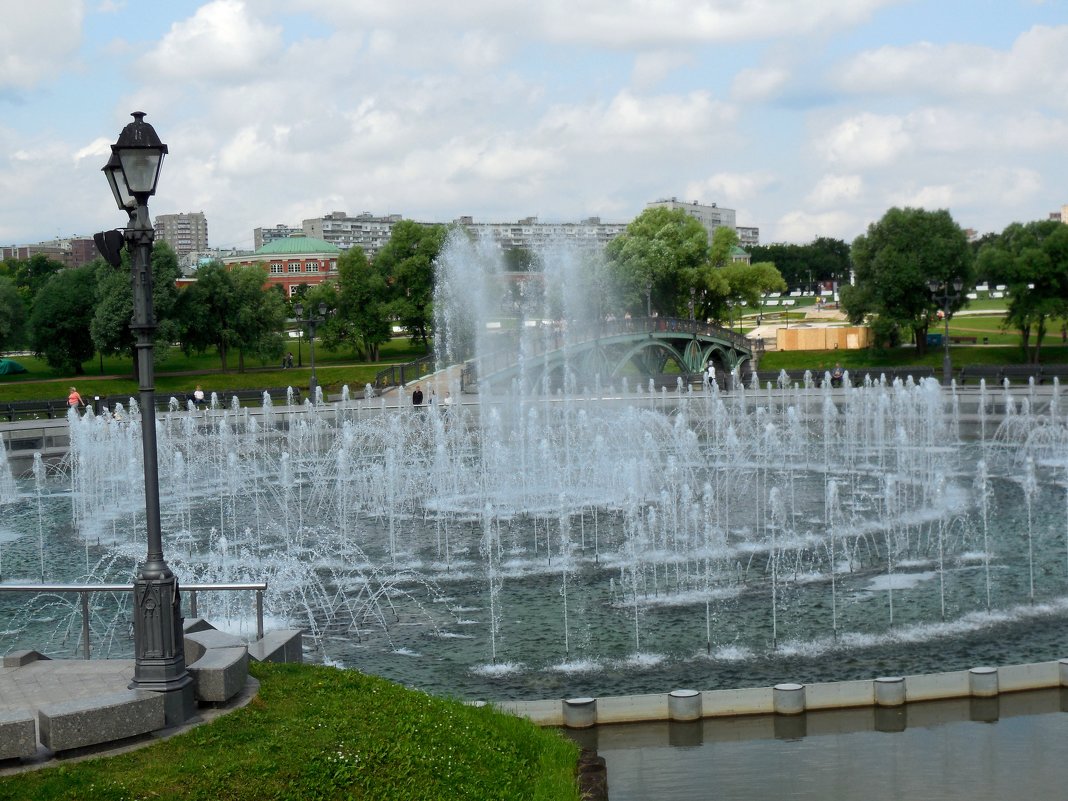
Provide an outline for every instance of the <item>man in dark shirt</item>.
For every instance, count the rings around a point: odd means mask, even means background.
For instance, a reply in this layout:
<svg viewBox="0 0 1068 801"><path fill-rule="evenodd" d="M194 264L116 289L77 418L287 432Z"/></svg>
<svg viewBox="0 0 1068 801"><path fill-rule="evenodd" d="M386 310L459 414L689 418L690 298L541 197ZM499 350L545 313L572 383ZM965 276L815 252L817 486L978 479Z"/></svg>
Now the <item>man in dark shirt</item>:
<svg viewBox="0 0 1068 801"><path fill-rule="evenodd" d="M412 402L414 406L421 406L424 398L423 393L419 385L417 385L414 390L412 394Z"/></svg>

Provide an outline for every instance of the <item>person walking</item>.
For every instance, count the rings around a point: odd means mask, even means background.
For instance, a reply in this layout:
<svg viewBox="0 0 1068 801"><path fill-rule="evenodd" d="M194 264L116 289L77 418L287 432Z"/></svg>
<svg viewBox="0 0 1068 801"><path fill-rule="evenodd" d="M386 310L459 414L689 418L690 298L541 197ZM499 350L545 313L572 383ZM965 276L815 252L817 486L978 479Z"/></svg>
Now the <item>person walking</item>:
<svg viewBox="0 0 1068 801"><path fill-rule="evenodd" d="M193 400L196 407L202 407L205 403L205 393L201 385L197 384L193 393Z"/></svg>
<svg viewBox="0 0 1068 801"><path fill-rule="evenodd" d="M412 394L412 402L413 406L420 406L423 404L423 400L424 396L422 391L420 385L416 385L416 386Z"/></svg>
<svg viewBox="0 0 1068 801"><path fill-rule="evenodd" d="M68 407L77 411L79 411L83 408L85 404L82 397L74 386L71 386L69 395L68 396Z"/></svg>

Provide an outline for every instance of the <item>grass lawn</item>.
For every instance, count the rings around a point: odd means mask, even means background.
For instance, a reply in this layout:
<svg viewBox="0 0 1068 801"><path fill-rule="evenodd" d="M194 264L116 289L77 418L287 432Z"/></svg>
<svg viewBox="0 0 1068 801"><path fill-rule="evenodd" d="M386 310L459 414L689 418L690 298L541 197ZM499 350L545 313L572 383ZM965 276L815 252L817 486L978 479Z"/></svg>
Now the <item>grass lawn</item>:
<svg viewBox="0 0 1068 801"><path fill-rule="evenodd" d="M830 369L837 362L847 369L902 366L928 366L941 370L943 351L942 347L929 347L924 357L918 357L913 347L903 347L885 350L775 351L766 352L760 361L760 369L766 371L785 369ZM950 351L953 366L955 370L970 364L1025 364L1021 348L1014 346L997 347L988 346L952 345ZM1068 364L1068 348L1059 344L1051 347L1043 347L1040 360L1045 364Z"/></svg>
<svg viewBox="0 0 1068 801"><path fill-rule="evenodd" d="M578 747L561 735L513 716L434 697L355 671L318 666L253 664L249 671L261 681L260 693L248 706L175 737L124 755L88 760L0 779L0 799L131 801L135 799L171 799L213 801L249 801L333 799L452 801L460 799L528 799L532 801L579 801L575 773Z"/></svg>
<svg viewBox="0 0 1068 801"><path fill-rule="evenodd" d="M284 371L274 362L264 364L258 359L245 361L246 373L237 373L237 355L231 355L228 371L222 372L216 352L186 356L177 348L171 349L156 366L155 381L157 395L191 391L199 383L209 393L214 390L253 389L293 386L307 388L310 376L310 355L305 342L302 353L303 366ZM83 363L84 375L71 376L51 368L41 360L31 356L17 356L13 359L26 367L28 372L0 377L0 401L66 399L70 385L75 385L84 397L128 394L137 395L138 385L132 374L132 360L127 357L105 357L102 371L100 358ZM362 390L365 384L373 382L376 373L391 363L414 361L427 354L421 346L414 346L406 338L393 340L383 345L378 363L361 362L349 351L333 351L316 346L316 375L325 392L337 393L346 383L352 391ZM294 349L294 364L298 354Z"/></svg>

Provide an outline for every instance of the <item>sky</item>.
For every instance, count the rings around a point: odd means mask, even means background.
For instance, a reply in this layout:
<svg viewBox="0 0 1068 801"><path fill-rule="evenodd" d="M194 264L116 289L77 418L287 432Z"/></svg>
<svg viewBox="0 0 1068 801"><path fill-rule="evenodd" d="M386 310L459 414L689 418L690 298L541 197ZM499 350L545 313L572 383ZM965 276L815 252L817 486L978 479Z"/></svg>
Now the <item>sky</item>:
<svg viewBox="0 0 1068 801"><path fill-rule="evenodd" d="M1044 219L1068 201L1068 0L472 0L166 0L2 0L0 56L0 244L30 243L124 225L100 170L131 111L144 111L169 150L150 213L205 212L211 247L251 248L255 226L288 225L339 210L443 223L468 214L479 222L505 222L536 215L541 222L630 221L651 201L671 197L737 209L737 225L759 227L761 242L809 242L822 235L851 241L894 205L949 210L961 227L998 232L1011 222Z"/></svg>

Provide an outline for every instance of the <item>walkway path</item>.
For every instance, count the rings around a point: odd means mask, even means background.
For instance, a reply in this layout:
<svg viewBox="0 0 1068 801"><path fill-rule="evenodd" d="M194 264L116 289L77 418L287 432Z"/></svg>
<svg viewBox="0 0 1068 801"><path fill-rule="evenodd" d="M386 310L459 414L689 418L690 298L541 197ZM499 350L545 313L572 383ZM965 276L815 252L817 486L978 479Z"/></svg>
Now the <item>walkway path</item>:
<svg viewBox="0 0 1068 801"><path fill-rule="evenodd" d="M41 706L71 701L107 696L127 690L134 674L134 659L102 659L92 660L70 659L42 659L20 666L0 666L0 717L9 712L28 710L35 713ZM95 756L116 754L135 749L182 732L246 705L258 691L258 681L249 677L245 689L224 706L199 708L193 718L180 726L159 730L134 741L124 740L117 745L108 744L59 757L38 742L37 753L34 758L0 764L0 776Z"/></svg>

